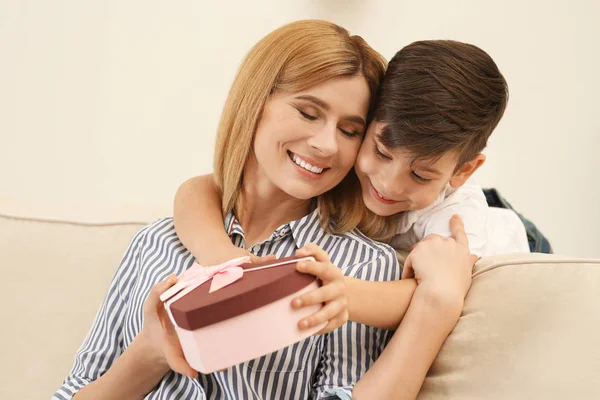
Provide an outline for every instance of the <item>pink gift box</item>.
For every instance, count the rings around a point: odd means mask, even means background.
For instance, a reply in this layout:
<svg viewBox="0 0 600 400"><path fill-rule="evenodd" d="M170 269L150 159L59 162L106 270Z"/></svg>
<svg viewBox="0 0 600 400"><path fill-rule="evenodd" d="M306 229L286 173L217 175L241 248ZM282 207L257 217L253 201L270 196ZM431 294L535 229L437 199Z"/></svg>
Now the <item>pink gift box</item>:
<svg viewBox="0 0 600 400"><path fill-rule="evenodd" d="M307 260L315 261L312 257L299 258L291 257L260 264L249 263L249 257L242 257L217 266L205 267L195 264L178 278L178 282L160 297L163 302L178 335L186 359L192 368L205 374L228 368L234 365L263 356L298 342L318 332L325 324L302 331L298 328L298 321L318 311L322 305L293 309L290 304L293 298L318 288L319 282L315 276L296 271L297 262Z"/></svg>

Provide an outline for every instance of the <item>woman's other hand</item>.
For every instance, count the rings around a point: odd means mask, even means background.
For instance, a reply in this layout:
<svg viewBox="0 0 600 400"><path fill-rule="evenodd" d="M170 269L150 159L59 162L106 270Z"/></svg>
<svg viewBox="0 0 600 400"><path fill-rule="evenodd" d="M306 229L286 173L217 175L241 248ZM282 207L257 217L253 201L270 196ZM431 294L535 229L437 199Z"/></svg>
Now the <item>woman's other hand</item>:
<svg viewBox="0 0 600 400"><path fill-rule="evenodd" d="M156 354L160 360L164 361L171 370L191 378L196 378L199 374L186 361L177 335L175 329L159 296L176 283L178 278L174 275L171 275L165 280L153 286L147 299L144 304L144 325L140 334L152 344L152 348L156 350Z"/></svg>

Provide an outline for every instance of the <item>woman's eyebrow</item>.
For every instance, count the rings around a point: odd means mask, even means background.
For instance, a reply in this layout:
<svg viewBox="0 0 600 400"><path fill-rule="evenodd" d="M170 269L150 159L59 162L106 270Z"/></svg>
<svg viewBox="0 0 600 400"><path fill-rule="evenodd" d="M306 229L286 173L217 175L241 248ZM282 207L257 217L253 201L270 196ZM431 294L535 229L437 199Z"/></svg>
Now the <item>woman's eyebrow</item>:
<svg viewBox="0 0 600 400"><path fill-rule="evenodd" d="M330 110L329 104L317 97L310 95L301 95L295 96L295 99L304 100L312 103L326 111ZM351 116L343 117L347 120L361 125L366 128L366 122L362 117L355 115Z"/></svg>
<svg viewBox="0 0 600 400"><path fill-rule="evenodd" d="M328 104L324 101L314 96L310 95L297 95L299 96L295 96L295 98L301 100L305 100L313 103L323 109L327 111L330 109L329 104Z"/></svg>

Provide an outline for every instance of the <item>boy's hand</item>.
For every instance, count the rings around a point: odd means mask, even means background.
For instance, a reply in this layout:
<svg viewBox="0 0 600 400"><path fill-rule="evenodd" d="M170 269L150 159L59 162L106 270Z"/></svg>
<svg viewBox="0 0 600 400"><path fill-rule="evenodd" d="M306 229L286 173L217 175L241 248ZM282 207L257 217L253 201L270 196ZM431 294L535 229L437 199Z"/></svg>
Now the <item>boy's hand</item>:
<svg viewBox="0 0 600 400"><path fill-rule="evenodd" d="M327 333L341 326L347 322L349 314L347 309L346 286L343 273L340 269L331 263L326 252L315 244L311 243L297 251L296 255L300 257L313 256L316 261L305 261L297 264L297 271L314 275L322 281L323 285L319 288L294 299L291 307L298 308L321 303L326 303L323 308L311 316L301 320L298 325L300 329L307 329L321 324L327 322L326 326L316 334L322 334Z"/></svg>
<svg viewBox="0 0 600 400"><path fill-rule="evenodd" d="M406 258L403 271L402 279L415 277L419 285L426 284L435 292L441 295L446 294L453 297L460 296L463 300L470 287L471 281L472 269L477 257L470 254L467 236L465 232L463 222L457 214L450 219L451 238L446 238L436 235L429 235L418 243Z"/></svg>

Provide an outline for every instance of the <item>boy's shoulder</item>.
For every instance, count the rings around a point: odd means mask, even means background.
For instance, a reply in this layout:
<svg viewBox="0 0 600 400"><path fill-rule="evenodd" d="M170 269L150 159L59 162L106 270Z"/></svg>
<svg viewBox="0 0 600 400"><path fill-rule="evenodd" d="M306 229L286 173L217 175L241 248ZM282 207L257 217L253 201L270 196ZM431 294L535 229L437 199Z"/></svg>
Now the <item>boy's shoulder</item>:
<svg viewBox="0 0 600 400"><path fill-rule="evenodd" d="M453 204L459 204L466 201L473 202L487 208L487 201L482 188L476 181L471 178L462 186L456 189L450 188L445 191L445 195L441 202L431 210L443 208Z"/></svg>
<svg viewBox="0 0 600 400"><path fill-rule="evenodd" d="M463 222L465 218L473 217L477 219L487 213L488 207L487 200L481 186L471 179L457 189L447 189L445 194L438 203L421 214L419 219L416 223L426 226L439 217L444 220L449 219L454 213L463 216Z"/></svg>
<svg viewBox="0 0 600 400"><path fill-rule="evenodd" d="M486 198L481 187L471 179L458 189L448 188L441 194L435 202L426 209L410 212L400 218L397 234L391 240L392 245L398 249L408 249L429 234L436 234L446 237L451 237L449 225L450 218L455 214L461 215L466 231L470 238L470 247L473 254L481 255L486 242L486 229L488 209Z"/></svg>
<svg viewBox="0 0 600 400"><path fill-rule="evenodd" d="M456 213L460 213L464 211L468 213L477 212L486 212L488 207L486 199L481 186L471 178L463 185L456 189L449 186L444 189L432 204L423 209L405 212L399 220L396 232L399 235L406 233L412 228L416 226L424 226L433 218L441 213L445 214L451 212Z"/></svg>

